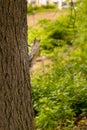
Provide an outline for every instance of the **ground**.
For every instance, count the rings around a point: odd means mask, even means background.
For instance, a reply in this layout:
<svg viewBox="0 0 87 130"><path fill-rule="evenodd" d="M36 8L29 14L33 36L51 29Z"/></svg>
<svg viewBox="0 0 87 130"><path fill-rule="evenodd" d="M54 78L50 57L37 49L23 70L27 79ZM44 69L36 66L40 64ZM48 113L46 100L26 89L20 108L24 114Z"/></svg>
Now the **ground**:
<svg viewBox="0 0 87 130"><path fill-rule="evenodd" d="M35 13L31 15L27 15L27 22L28 26L30 26L34 25L39 21L37 20L47 19L54 20L58 17L62 15L66 15L66 11L64 9L62 10L58 10L46 12L39 13Z"/></svg>

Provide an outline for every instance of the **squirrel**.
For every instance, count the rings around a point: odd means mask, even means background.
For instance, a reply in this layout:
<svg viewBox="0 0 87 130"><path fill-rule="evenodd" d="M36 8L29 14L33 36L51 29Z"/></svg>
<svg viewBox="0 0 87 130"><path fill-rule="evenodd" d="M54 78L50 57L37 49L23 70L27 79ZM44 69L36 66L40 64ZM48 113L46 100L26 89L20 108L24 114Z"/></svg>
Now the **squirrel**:
<svg viewBox="0 0 87 130"><path fill-rule="evenodd" d="M35 38L34 42L30 45L28 46L30 46L30 50L28 54L29 56L29 62L31 68L33 64L39 53L40 47L40 40L38 40Z"/></svg>

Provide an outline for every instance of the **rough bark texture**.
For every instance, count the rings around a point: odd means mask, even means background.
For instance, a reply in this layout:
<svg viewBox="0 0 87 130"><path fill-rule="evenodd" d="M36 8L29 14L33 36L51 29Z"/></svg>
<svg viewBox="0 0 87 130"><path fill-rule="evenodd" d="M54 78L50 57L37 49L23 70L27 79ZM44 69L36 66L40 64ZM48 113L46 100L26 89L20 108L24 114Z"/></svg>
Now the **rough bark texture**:
<svg viewBox="0 0 87 130"><path fill-rule="evenodd" d="M34 130L33 115L32 104L31 99L31 95L30 91L31 91L30 85L29 74L28 52L27 47L27 30L26 9L27 3L26 5L26 0L0 0L0 130Z"/></svg>

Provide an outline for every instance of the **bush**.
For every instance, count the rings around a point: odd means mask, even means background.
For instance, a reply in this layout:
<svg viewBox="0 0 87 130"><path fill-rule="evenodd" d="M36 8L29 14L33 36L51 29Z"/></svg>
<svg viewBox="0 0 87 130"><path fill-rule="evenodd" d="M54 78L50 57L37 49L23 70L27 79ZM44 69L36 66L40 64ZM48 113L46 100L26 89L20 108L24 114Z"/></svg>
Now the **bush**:
<svg viewBox="0 0 87 130"><path fill-rule="evenodd" d="M70 27L69 26L69 16L67 19L65 16L59 19L54 22L51 21L47 19L41 20L37 23L39 24L33 27L34 28L30 27L29 26L29 31L30 33L28 34L29 40L31 43L35 37L36 37L41 40L41 48L42 52L44 50L49 51L49 53L53 51L55 47L57 47L65 45L72 45L73 43L73 34L74 36L73 32L74 33L72 28Z"/></svg>
<svg viewBox="0 0 87 130"><path fill-rule="evenodd" d="M83 117L87 115L87 68L86 64L87 59L86 55L86 51L85 46L82 50L82 48L79 47L70 49L68 46L64 46L66 47L59 48L57 53L57 50L55 50L54 61L53 67L51 71L45 75L43 75L43 73L38 76L34 77L34 80L32 77L32 90L34 106L35 111L37 111L36 120L36 122L38 130L48 130L59 129L57 130L66 129L73 129L74 124L77 116ZM83 55L83 50L84 48L84 53Z"/></svg>
<svg viewBox="0 0 87 130"><path fill-rule="evenodd" d="M27 10L28 15L29 14L33 14L34 13L47 11L57 9L57 6L55 5L51 5L47 4L49 5L40 6L36 6L28 5Z"/></svg>

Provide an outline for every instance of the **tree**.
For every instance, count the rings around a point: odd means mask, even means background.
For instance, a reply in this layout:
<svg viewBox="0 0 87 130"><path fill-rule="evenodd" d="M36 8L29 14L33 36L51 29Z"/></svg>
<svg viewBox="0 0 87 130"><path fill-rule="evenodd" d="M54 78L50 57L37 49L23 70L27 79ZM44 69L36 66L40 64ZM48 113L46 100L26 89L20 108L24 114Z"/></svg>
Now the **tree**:
<svg viewBox="0 0 87 130"><path fill-rule="evenodd" d="M29 73L28 52L27 45L27 24L26 15L27 5L26 0L0 0L0 130L34 130L33 113L31 97L31 91Z"/></svg>

